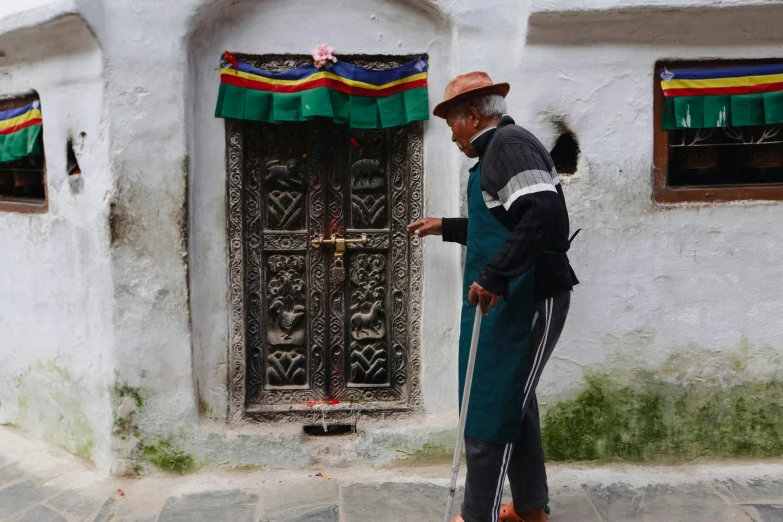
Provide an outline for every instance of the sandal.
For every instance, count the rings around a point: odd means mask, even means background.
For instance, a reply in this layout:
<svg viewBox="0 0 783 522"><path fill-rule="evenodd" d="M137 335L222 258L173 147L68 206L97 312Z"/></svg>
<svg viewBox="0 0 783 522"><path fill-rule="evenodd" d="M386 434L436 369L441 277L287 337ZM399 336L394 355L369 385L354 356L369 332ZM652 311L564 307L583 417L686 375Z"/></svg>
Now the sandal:
<svg viewBox="0 0 783 522"><path fill-rule="evenodd" d="M500 509L499 522L525 522L515 511L513 507L513 502L509 504L502 505Z"/></svg>
<svg viewBox="0 0 783 522"><path fill-rule="evenodd" d="M500 509L499 522L525 522L516 512L513 507L513 502L509 504L502 505ZM550 515L550 509L548 505L544 507L546 515Z"/></svg>

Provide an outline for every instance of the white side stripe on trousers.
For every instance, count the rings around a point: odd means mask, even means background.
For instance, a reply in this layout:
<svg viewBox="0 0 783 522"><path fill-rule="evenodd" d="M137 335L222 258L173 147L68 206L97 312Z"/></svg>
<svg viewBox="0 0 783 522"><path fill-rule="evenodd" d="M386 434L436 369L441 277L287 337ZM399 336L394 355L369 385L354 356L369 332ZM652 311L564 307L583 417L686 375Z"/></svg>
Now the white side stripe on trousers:
<svg viewBox="0 0 783 522"><path fill-rule="evenodd" d="M545 351L553 308L553 298L545 299L544 306L545 311L544 315L545 327L543 335L536 352L534 363L525 386L525 393L523 405L528 403L529 396L536 378L535 377L541 365Z"/></svg>
<svg viewBox="0 0 783 522"><path fill-rule="evenodd" d="M498 522L500 506L507 471L511 456L513 452L513 444L506 444L506 446L502 462L495 500L493 506L492 522Z"/></svg>
<svg viewBox="0 0 783 522"><path fill-rule="evenodd" d="M544 301L544 320L545 324L544 333L536 351L534 363L524 389L525 395L523 404L527 404L532 386L535 381L535 375L540 367L545 351L553 308L553 297ZM502 498L502 493L508 468L513 451L513 444L507 444L505 449L498 486L495 499L492 516L492 522L498 522L500 506Z"/></svg>

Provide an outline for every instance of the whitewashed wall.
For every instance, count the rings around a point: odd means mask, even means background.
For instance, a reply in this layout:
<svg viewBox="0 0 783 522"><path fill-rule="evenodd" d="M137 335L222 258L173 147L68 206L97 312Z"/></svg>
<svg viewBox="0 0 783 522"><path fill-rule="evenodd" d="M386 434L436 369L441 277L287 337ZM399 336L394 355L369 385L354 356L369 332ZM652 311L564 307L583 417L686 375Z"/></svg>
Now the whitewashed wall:
<svg viewBox="0 0 783 522"><path fill-rule="evenodd" d="M18 423L75 451L78 442L57 439L46 426L51 412L45 386L25 399L35 413L22 416L20 376L58 388L66 378L44 377L44 368L62 368L76 384L57 393L78 403L95 437L91 457L106 469L124 472L136 456L131 445L110 440L114 411L107 391L120 382L141 391L146 401L132 416L146 444L168 436L200 462L300 467L318 459L339 464L353 460L387 462L428 442L443 443L454 428L460 248L429 239L425 244L423 370L425 416L406 423L368 425L358 438L341 442L339 452L320 441L304 441L297 427L225 427L228 334L224 140L223 122L213 117L220 54L224 49L250 53L304 53L320 42L346 53L431 54L431 104L437 102L447 79L458 72L483 68L497 80L511 81L510 112L551 147L562 124L574 131L583 152L576 177L565 187L575 227L584 227L570 255L580 280L569 321L540 389L544 402L581 390L585 370L611 369L620 373L645 364L653 368L674 354L710 357L715 365L738 355L746 359L748 373L761 375L778 367L783 318L776 247L783 239L780 204L752 203L659 208L651 202L653 64L660 58L780 57L783 7L779 1L582 2L560 1L377 0L320 2L312 0L190 0L175 2L106 0L43 2L6 1L0 9L1 95L36 88L43 101L51 212L43 216L0 215L0 264L14 267L0 277L0 422ZM441 120L425 125L425 194L428 215L458 215L465 165ZM73 195L64 176L64 139L71 129L88 133L80 160L86 178L83 193ZM46 21L68 12L79 13L95 37L82 25L78 46ZM213 419L198 415L199 397L208 405ZM773 349L741 352L742 344Z"/></svg>
<svg viewBox="0 0 783 522"><path fill-rule="evenodd" d="M783 8L778 1L761 5L729 9L586 12L577 17L541 12L530 17L525 55L515 67L518 89L511 92L512 111L548 144L554 144L554 122L565 122L576 134L583 152L578 179L565 188L574 225L585 229L574 243L571 259L583 284L578 287L564 338L546 374L540 394L550 396L578 389L584 370L607 368L627 372L636 367L656 368L674 355L682 355L692 366L683 371L698 371L701 364L722 372L734 356L746 359L753 372L772 374L780 369L781 334L783 330L783 302L776 258L783 232L773 224L783 218L781 204L757 202L664 208L652 204L652 163L653 129L652 91L655 61L669 59L761 58L781 56L781 36L775 27L783 18ZM751 346L750 353L742 353L742 346Z"/></svg>
<svg viewBox="0 0 783 522"><path fill-rule="evenodd" d="M0 378L0 423L14 423L107 467L111 463L110 444L111 419L108 392L114 366L112 359L113 327L111 266L108 258L107 195L111 180L103 106L102 57L96 41L80 17L72 15L35 28L19 30L0 36L0 47L6 55L0 59L0 94L11 95L37 91L40 97L44 122L43 133L50 207L47 214L0 213ZM73 137L74 148L84 172L81 181L68 181L66 174L66 140Z"/></svg>

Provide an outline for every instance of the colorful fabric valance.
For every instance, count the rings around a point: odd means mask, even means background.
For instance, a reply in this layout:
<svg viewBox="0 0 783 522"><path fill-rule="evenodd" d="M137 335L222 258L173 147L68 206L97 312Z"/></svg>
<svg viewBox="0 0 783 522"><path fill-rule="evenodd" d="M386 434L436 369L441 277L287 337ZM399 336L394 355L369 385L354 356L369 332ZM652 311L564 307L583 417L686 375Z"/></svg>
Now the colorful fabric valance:
<svg viewBox="0 0 783 522"><path fill-rule="evenodd" d="M663 130L674 130L688 128L707 128L764 125L783 123L783 64L706 69L662 70L661 83L665 99L663 119Z"/></svg>
<svg viewBox="0 0 783 522"><path fill-rule="evenodd" d="M41 154L41 142L42 118L39 101L35 101L28 105L19 108L0 111L0 162L14 161L32 155L37 156Z"/></svg>
<svg viewBox="0 0 783 522"><path fill-rule="evenodd" d="M272 123L306 121L319 117L325 117L350 127L375 129L391 127L428 119L429 115L427 88L427 58L423 57L393 69L371 70L342 62L328 63L320 69L312 65L305 65L278 73L271 73L237 60L227 52L221 67L221 82L215 117L242 119Z"/></svg>

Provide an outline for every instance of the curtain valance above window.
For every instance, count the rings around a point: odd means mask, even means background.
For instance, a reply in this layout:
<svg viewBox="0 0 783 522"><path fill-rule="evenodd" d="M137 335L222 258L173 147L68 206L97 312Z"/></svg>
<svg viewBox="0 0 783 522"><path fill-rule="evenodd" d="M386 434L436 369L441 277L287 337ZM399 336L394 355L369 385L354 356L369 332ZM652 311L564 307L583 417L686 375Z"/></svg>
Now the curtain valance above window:
<svg viewBox="0 0 783 522"><path fill-rule="evenodd" d="M0 163L18 160L30 156L41 156L41 148L42 119L39 101L35 101L25 106L17 108L0 111Z"/></svg>
<svg viewBox="0 0 783 522"><path fill-rule="evenodd" d="M662 126L664 130L676 130L686 128L710 128L783 124L783 64L719 68L703 68L661 71L661 84L665 98Z"/></svg>
<svg viewBox="0 0 783 522"><path fill-rule="evenodd" d="M376 129L391 127L428 119L429 115L427 87L428 63L424 56L396 68L384 70L372 70L342 62L328 63L320 68L310 64L275 73L256 68L225 53L221 67L221 82L215 117L240 119L273 123L307 121L317 117L324 117L353 128Z"/></svg>

